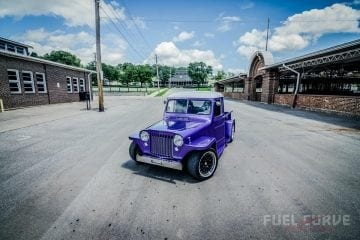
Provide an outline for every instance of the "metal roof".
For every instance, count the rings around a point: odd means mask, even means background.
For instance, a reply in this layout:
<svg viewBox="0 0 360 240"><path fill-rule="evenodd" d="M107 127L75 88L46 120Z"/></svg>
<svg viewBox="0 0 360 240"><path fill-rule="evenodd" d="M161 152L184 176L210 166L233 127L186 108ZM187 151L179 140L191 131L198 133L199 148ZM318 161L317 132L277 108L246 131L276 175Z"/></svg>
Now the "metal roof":
<svg viewBox="0 0 360 240"><path fill-rule="evenodd" d="M97 71L90 70L83 68L72 66L60 63L42 59L29 56L25 55L22 55L5 51L4 50L0 50L0 55L4 55L4 56L16 58L21 59L28 61L46 64L64 68L79 71L86 72L90 72L94 73Z"/></svg>
<svg viewBox="0 0 360 240"><path fill-rule="evenodd" d="M223 95L217 92L195 91L185 91L181 92L177 92L172 94L170 94L167 98L173 99L171 98L186 98L195 99L193 98L206 99L211 98L211 99L224 97L223 96Z"/></svg>
<svg viewBox="0 0 360 240"><path fill-rule="evenodd" d="M1 37L0 36L0 41L7 42L5 43L10 43L16 45L28 48L33 48L32 46L18 42L8 39Z"/></svg>
<svg viewBox="0 0 360 240"><path fill-rule="evenodd" d="M360 39L358 39L353 41L345 43L331 47L317 51L301 56L288 59L272 64L265 66L260 69L268 69L281 67L283 64L287 64L286 65L311 59L326 56L332 54L337 53L351 49L360 48Z"/></svg>
<svg viewBox="0 0 360 240"><path fill-rule="evenodd" d="M214 83L215 84L224 84L228 83L237 82L244 81L247 76L248 75L244 74L242 75L236 76L220 80Z"/></svg>

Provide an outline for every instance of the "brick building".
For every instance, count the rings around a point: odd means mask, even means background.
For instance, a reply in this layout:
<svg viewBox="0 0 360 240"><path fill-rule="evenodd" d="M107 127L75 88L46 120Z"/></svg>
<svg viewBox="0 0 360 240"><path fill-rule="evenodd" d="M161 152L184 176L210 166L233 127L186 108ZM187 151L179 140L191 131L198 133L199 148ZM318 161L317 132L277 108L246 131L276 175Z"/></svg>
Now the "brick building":
<svg viewBox="0 0 360 240"><path fill-rule="evenodd" d="M215 83L215 90L223 93L225 97L254 101L258 101L271 104L277 104L320 111L335 112L355 116L360 116L360 40L356 40L351 42L346 43L301 56L274 63L271 53L266 51L259 51L255 52L251 60L248 74L222 80Z"/></svg>
<svg viewBox="0 0 360 240"><path fill-rule="evenodd" d="M4 109L10 109L29 106L56 103L72 102L80 100L80 95L84 92L90 91L89 76L93 71L81 68L66 65L29 56L29 50L30 46L0 38L0 99L3 99Z"/></svg>

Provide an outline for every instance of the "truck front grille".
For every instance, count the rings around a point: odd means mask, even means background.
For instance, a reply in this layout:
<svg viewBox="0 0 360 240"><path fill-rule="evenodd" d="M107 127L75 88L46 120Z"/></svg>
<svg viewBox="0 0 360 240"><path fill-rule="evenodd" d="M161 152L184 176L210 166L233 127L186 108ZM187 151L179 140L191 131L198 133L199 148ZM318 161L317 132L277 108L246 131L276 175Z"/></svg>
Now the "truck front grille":
<svg viewBox="0 0 360 240"><path fill-rule="evenodd" d="M158 157L170 158L172 157L173 137L169 135L158 133L151 133L150 136L150 150L152 154Z"/></svg>

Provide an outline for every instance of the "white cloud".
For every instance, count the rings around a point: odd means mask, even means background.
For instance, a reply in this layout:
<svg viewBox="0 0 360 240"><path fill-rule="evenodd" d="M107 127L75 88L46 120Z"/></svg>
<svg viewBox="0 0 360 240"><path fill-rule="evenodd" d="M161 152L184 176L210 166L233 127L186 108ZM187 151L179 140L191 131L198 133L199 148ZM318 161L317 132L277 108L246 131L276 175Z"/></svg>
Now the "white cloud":
<svg viewBox="0 0 360 240"><path fill-rule="evenodd" d="M191 39L195 36L195 32L194 31L188 32L184 31L182 32L177 36L173 38L173 41L176 42L181 42Z"/></svg>
<svg viewBox="0 0 360 240"><path fill-rule="evenodd" d="M360 33L359 23L355 20L360 18L360 10L354 9L344 4L332 4L334 5L320 9L314 9L290 16L281 26L277 27L270 33L268 46L270 51L277 52L297 50L304 48L325 34L334 33ZM265 49L266 35L266 31L262 31L257 29L254 29L249 32L247 32L240 37L237 43L240 45L237 50L238 53L247 57L251 56L252 52L261 49Z"/></svg>
<svg viewBox="0 0 360 240"><path fill-rule="evenodd" d="M212 66L214 70L218 70L222 69L222 65L217 58L214 53L210 50L204 50L204 51L196 49L180 49L172 42L162 42L157 45L153 52L145 62L149 63L153 62L153 58L154 54L158 55L160 63L172 66L187 66L191 62L201 61L207 64Z"/></svg>
<svg viewBox="0 0 360 240"><path fill-rule="evenodd" d="M253 31L247 32L239 38L239 43L248 45L261 46L265 46L266 35L266 31L260 31L256 29L251 30Z"/></svg>
<svg viewBox="0 0 360 240"><path fill-rule="evenodd" d="M195 47L200 47L205 45L205 42L201 40L198 40L196 41L191 45Z"/></svg>
<svg viewBox="0 0 360 240"><path fill-rule="evenodd" d="M136 27L136 26L142 29L146 29L147 28L146 21L145 23L144 18L140 17L134 17L130 20L127 20L126 23L128 28Z"/></svg>
<svg viewBox="0 0 360 240"><path fill-rule="evenodd" d="M220 26L216 29L221 32L226 32L230 31L234 22L238 22L240 21L240 17L236 16L224 16L224 12L223 14L222 12L216 20L220 22L221 22Z"/></svg>
<svg viewBox="0 0 360 240"><path fill-rule="evenodd" d="M241 7L240 5L241 9L242 9L244 10L253 8L255 6L254 2L250 1L244 1L243 3L242 1Z"/></svg>
<svg viewBox="0 0 360 240"><path fill-rule="evenodd" d="M114 1L112 1L109 3L115 7L119 7L120 6L118 2Z"/></svg>
<svg viewBox="0 0 360 240"><path fill-rule="evenodd" d="M259 50L259 48L254 46L248 46L242 45L237 48L237 53L248 58L249 59L250 59L254 52L258 50Z"/></svg>
<svg viewBox="0 0 360 240"><path fill-rule="evenodd" d="M94 60L95 44L94 37L87 32L83 31L75 33L67 33L57 30L58 31L49 32L42 28L39 29L29 30L20 36L15 36L12 38L25 43L34 47L33 51L41 55L51 52L53 50L62 50L70 52L74 54L80 58L83 64L87 64L89 62ZM102 48L102 61L109 64L117 64L124 61L124 53L128 45L124 41L113 34L107 34L103 36L101 48Z"/></svg>
<svg viewBox="0 0 360 240"><path fill-rule="evenodd" d="M215 34L211 33L205 33L204 36L208 38L214 38L215 36Z"/></svg>
<svg viewBox="0 0 360 240"><path fill-rule="evenodd" d="M246 73L245 69L237 68L229 68L228 67L227 72L236 74L245 73Z"/></svg>
<svg viewBox="0 0 360 240"><path fill-rule="evenodd" d="M0 1L0 17L11 16L20 19L26 16L40 16L44 15L49 16L59 16L63 18L66 25L73 27L76 26L89 26L93 28L95 20L94 15L94 0L84 0L73 2L74 1L54 0L49 1L39 0L12 0L10 1ZM108 4L103 1L101 3L102 8L113 18L117 18L120 20L126 20L125 9L120 7L114 2ZM103 11L100 11L101 16L104 17ZM103 17L102 21L107 21L104 19Z"/></svg>

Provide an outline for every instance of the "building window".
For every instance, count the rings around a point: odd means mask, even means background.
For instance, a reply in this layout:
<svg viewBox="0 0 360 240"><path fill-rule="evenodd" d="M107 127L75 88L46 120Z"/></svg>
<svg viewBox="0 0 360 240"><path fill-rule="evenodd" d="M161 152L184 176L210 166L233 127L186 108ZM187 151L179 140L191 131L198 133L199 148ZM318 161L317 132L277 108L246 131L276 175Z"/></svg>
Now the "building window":
<svg viewBox="0 0 360 240"><path fill-rule="evenodd" d="M79 91L79 83L78 78L73 78L73 91L74 93L78 93Z"/></svg>
<svg viewBox="0 0 360 240"><path fill-rule="evenodd" d="M8 78L10 90L11 93L21 93L21 88L19 74L18 70L9 69L7 70L8 74Z"/></svg>
<svg viewBox="0 0 360 240"><path fill-rule="evenodd" d="M72 88L71 77L67 77L67 91L68 93L72 93Z"/></svg>
<svg viewBox="0 0 360 240"><path fill-rule="evenodd" d="M37 88L38 93L47 93L47 89L46 85L45 74L43 73L35 73L36 82Z"/></svg>
<svg viewBox="0 0 360 240"><path fill-rule="evenodd" d="M32 72L28 71L22 71L22 77L24 88L24 92L27 93L35 93L34 81Z"/></svg>
<svg viewBox="0 0 360 240"><path fill-rule="evenodd" d="M24 48L20 47L16 47L16 51L19 55L20 54L24 55Z"/></svg>
<svg viewBox="0 0 360 240"><path fill-rule="evenodd" d="M1 42L0 43L0 50L5 50L5 43Z"/></svg>
<svg viewBox="0 0 360 240"><path fill-rule="evenodd" d="M80 78L79 81L79 88L80 92L85 92L85 82L83 78Z"/></svg>
<svg viewBox="0 0 360 240"><path fill-rule="evenodd" d="M7 44L7 50L11 52L15 52L15 46L13 45Z"/></svg>

